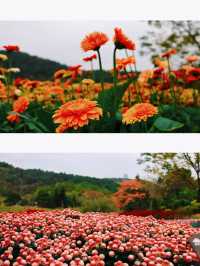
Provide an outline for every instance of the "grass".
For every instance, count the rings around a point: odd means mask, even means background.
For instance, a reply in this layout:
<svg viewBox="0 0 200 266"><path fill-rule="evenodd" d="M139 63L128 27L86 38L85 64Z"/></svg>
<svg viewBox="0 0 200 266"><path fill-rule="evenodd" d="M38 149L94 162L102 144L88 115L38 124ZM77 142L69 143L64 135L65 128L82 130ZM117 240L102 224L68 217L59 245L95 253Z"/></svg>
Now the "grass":
<svg viewBox="0 0 200 266"><path fill-rule="evenodd" d="M30 206L22 206L18 205L10 206L1 205L0 208L0 212L14 212L25 211L29 209L33 209L37 210L37 209L41 210L41 209L45 210L49 210L48 209L36 207Z"/></svg>

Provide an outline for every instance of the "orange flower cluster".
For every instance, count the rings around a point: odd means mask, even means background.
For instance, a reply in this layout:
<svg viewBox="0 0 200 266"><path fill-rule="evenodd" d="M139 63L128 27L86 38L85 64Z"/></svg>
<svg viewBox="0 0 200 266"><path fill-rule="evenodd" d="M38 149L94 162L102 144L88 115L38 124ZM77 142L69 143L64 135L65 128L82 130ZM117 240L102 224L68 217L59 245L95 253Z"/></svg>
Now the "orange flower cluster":
<svg viewBox="0 0 200 266"><path fill-rule="evenodd" d="M136 104L132 107L127 110L123 115L123 123L128 124L133 124L137 122L144 121L146 122L148 118L149 118L157 114L158 112L158 108L153 105L149 103L140 103Z"/></svg>
<svg viewBox="0 0 200 266"><path fill-rule="evenodd" d="M121 28L116 28L114 29L115 33L113 40L117 49L122 49L135 50L135 43L129 39L128 38L123 32Z"/></svg>
<svg viewBox="0 0 200 266"><path fill-rule="evenodd" d="M29 105L29 101L24 97L22 96L18 98L13 104L13 112L18 113L22 113L27 109ZM19 122L20 118L18 114L11 114L7 116L8 121L13 122Z"/></svg>
<svg viewBox="0 0 200 266"><path fill-rule="evenodd" d="M91 33L84 38L81 43L81 48L86 52L91 50L96 51L103 45L108 41L108 39L107 35L101 32L94 32L92 33Z"/></svg>
<svg viewBox="0 0 200 266"><path fill-rule="evenodd" d="M79 99L77 100L73 100L64 104L57 110L53 116L53 119L56 124L60 124L60 125L56 130L57 133L61 133L65 131L70 128L72 128L76 129L80 127L82 127L88 124L90 119L91 120L99 120L102 115L103 112L101 108L97 107L97 105L95 101L91 101L86 99Z"/></svg>

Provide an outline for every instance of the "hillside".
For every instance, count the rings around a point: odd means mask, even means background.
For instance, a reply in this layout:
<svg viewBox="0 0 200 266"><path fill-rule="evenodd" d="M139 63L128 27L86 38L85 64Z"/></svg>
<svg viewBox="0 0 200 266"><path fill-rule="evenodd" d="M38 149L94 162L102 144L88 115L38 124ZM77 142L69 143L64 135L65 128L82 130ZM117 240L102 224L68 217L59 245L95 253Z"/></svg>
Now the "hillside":
<svg viewBox="0 0 200 266"><path fill-rule="evenodd" d="M6 54L9 58L9 60L1 63L2 66L7 68L11 66L14 67L20 68L20 72L16 74L16 77L27 78L27 79L36 80L52 80L53 75L57 70L62 69L66 69L68 65L57 62L56 62L52 60L46 59L23 52L13 52L8 54L6 51L0 51L1 54ZM112 76L110 72L108 71L104 71L104 78L106 82L111 82L112 80ZM94 70L94 75L93 77L97 83L100 81L100 74L99 70ZM92 75L90 71L83 71L83 76L86 78L91 78Z"/></svg>
<svg viewBox="0 0 200 266"><path fill-rule="evenodd" d="M31 169L25 170L11 165L4 162L0 162L0 195L6 195L9 193L14 193L18 192L22 198L25 194L31 194L35 192L39 188L46 186L54 186L59 183L64 183L68 190L74 190L78 191L85 190L93 190L111 193L115 192L117 190L119 179L103 178L102 179L93 177L83 176L71 174L61 173L57 173L49 171L46 171L38 169Z"/></svg>
<svg viewBox="0 0 200 266"><path fill-rule="evenodd" d="M9 67L9 63L13 67L17 67L21 70L19 74L17 75L23 78L33 79L40 80L47 80L52 79L53 73L59 69L65 68L68 67L64 64L61 64L52 60L41 58L37 56L34 56L24 52L12 52L14 53L9 53L8 57L10 62L5 61L2 66ZM0 51L1 54L6 54L6 52L4 51Z"/></svg>

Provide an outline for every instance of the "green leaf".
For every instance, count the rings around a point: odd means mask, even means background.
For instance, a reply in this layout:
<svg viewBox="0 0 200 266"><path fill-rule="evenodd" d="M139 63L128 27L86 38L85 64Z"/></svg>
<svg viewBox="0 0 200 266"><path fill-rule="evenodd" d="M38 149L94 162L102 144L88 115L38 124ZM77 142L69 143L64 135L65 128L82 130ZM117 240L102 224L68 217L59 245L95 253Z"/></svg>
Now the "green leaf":
<svg viewBox="0 0 200 266"><path fill-rule="evenodd" d="M155 121L153 125L154 126L159 130L163 132L170 132L181 128L185 125L184 124L177 121L173 120L163 117L158 117Z"/></svg>
<svg viewBox="0 0 200 266"><path fill-rule="evenodd" d="M39 127L37 127L34 123L30 122L29 122L26 124L32 132L41 133L42 133L42 132Z"/></svg>
<svg viewBox="0 0 200 266"><path fill-rule="evenodd" d="M114 114L118 111L120 103L121 103L122 99L123 96L126 90L132 81L130 80L129 79L126 83L122 84L107 90L102 91L99 95L97 99L98 104L102 107L105 113L109 113Z"/></svg>

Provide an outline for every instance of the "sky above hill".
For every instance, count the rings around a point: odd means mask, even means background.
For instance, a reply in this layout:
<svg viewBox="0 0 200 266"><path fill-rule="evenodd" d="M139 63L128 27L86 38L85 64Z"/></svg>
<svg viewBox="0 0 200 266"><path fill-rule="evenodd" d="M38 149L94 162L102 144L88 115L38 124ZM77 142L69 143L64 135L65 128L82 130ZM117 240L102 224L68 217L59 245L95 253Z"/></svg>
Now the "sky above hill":
<svg viewBox="0 0 200 266"><path fill-rule="evenodd" d="M84 53L80 47L80 43L86 34L95 31L101 31L107 34L110 38L110 42L101 48L102 53L103 65L106 70L112 68L112 62L113 42L112 44L113 30L116 27L121 27L129 38L135 41L137 49L135 53L137 60L137 65L138 69L146 69L151 67L150 59L146 56L142 58L139 54L140 44L139 38L145 34L148 29L148 25L147 22L126 20L122 21L106 21L67 20L63 21L0 21L1 41L0 45L12 44L16 44L20 46L22 51L45 58L53 60L70 65L82 64L85 69L89 68L88 64L83 62L82 58L90 53ZM124 50L118 53L119 58L125 56ZM97 69L97 64L95 61L95 66Z"/></svg>
<svg viewBox="0 0 200 266"><path fill-rule="evenodd" d="M69 173L85 175L92 176L100 178L107 177L115 177L119 178L126 177L132 178L139 174L143 176L144 172L142 166L137 165L137 159L139 158L139 154L126 154L90 153L86 153L46 154L37 154L31 153L27 154L13 153L7 154L0 153L0 161L3 161L13 165L16 167L20 167L24 169L33 169L33 168L52 171Z"/></svg>

